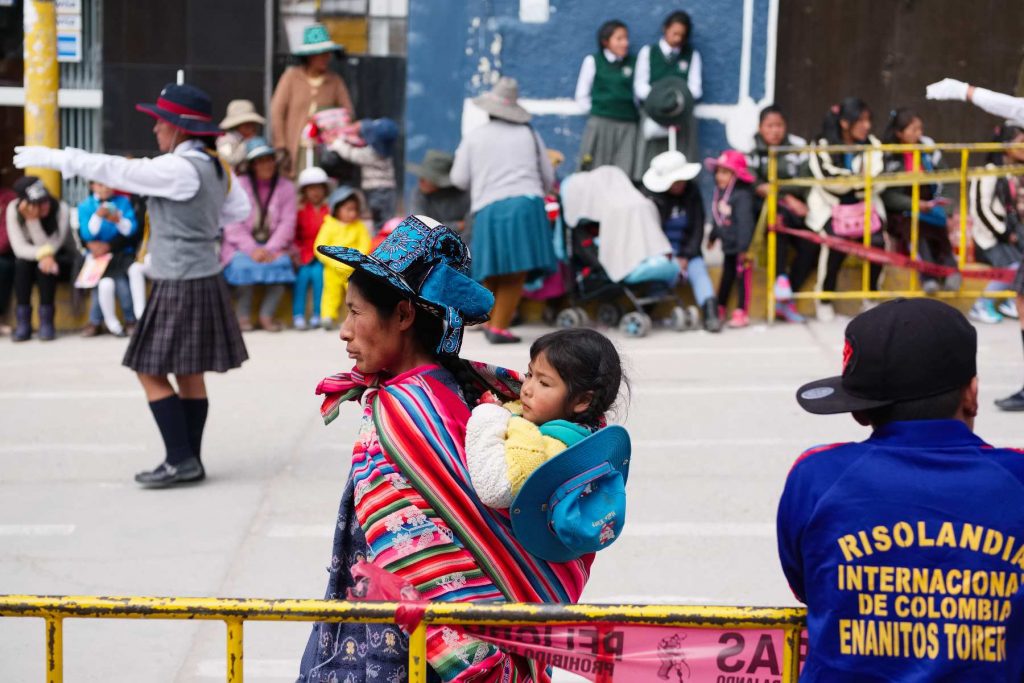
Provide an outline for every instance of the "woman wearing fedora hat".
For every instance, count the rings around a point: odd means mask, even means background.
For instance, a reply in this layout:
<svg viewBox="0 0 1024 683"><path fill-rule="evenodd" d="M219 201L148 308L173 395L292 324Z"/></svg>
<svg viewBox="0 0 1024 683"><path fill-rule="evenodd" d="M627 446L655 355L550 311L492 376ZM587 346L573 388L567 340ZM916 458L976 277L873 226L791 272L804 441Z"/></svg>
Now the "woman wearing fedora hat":
<svg viewBox="0 0 1024 683"><path fill-rule="evenodd" d="M474 99L474 103L490 116L490 121L470 132L462 141L456 151L450 177L455 186L470 191L473 220L472 250L474 255L473 277L494 292L495 302L490 325L484 328L490 343L515 343L521 340L508 330L528 277L554 272L556 265L550 226L544 206L544 195L554 185L554 171L540 136L528 124L532 116L518 102L518 84L514 79L502 77L492 90Z"/></svg>
<svg viewBox="0 0 1024 683"><path fill-rule="evenodd" d="M454 159L452 155L438 150L428 150L421 164L410 164L408 170L418 178L417 186L413 191L410 206L411 214L429 216L447 225L457 232L466 244L470 243L469 219L470 213L470 194L454 186L449 176Z"/></svg>
<svg viewBox="0 0 1024 683"><path fill-rule="evenodd" d="M363 419L336 521L326 598L342 600L355 590L354 570L361 560L398 576L424 600L454 602L576 602L585 584L592 554L563 562L549 562L527 552L515 537L509 517L485 506L476 495L467 468L464 444L470 411L467 402L489 388L505 401L519 394L518 382L507 372L491 372L486 383L484 367L458 359L465 324L485 322L494 297L471 277L470 253L453 231L429 218L410 215L368 256L354 249L322 246L319 253L354 269L346 295L348 314L339 335L356 367L322 380L316 392L326 397L320 411L326 423L332 421L350 400L361 403ZM395 625L319 623L314 626L302 658L299 681L368 680L406 680L409 651L408 637ZM540 664L524 660L474 638L458 627L427 627L427 659L438 681L546 680Z"/></svg>
<svg viewBox="0 0 1024 683"><path fill-rule="evenodd" d="M297 214L297 192L294 184L279 173L282 155L270 147L263 137L254 137L247 142L245 161L239 168L239 183L248 194L253 209L245 219L225 226L221 255L225 280L237 290L236 311L240 328L244 331L252 330L251 314L253 293L256 286L266 287L259 313L259 322L262 329L272 332L279 332L283 326L273 318L288 284L296 280L289 252L294 239Z"/></svg>
<svg viewBox="0 0 1024 683"><path fill-rule="evenodd" d="M155 104L139 104L136 109L155 118L154 134L162 155L152 159L129 159L68 148L16 147L15 166L53 168L68 177L78 175L128 192L148 197L150 276L154 281L152 292L122 362L137 373L166 447L165 460L153 470L139 473L134 479L145 487L158 488L199 481L206 477L199 452L208 410L204 372L223 372L240 366L248 357L230 302L217 251L219 225L244 219L250 212L249 198L214 152L213 140L222 132L212 120L212 107L206 92L192 86L168 84ZM173 373L177 387L168 381Z"/></svg>
<svg viewBox="0 0 1024 683"><path fill-rule="evenodd" d="M220 128L226 132L216 140L217 150L221 158L234 169L245 160L247 141L260 135L266 119L257 112L254 104L248 100L232 100L227 107L225 118L220 123Z"/></svg>
<svg viewBox="0 0 1024 683"><path fill-rule="evenodd" d="M314 24L304 28L302 44L293 51L293 56L299 60L299 64L287 68L276 85L271 101L272 143L274 148L287 150L288 155L283 172L293 178L305 165L304 155L300 156L300 138L304 127L316 112L324 108L343 107L354 115L354 109L349 92L341 76L329 70L331 55L342 53L343 47L333 42L325 26L321 24Z"/></svg>

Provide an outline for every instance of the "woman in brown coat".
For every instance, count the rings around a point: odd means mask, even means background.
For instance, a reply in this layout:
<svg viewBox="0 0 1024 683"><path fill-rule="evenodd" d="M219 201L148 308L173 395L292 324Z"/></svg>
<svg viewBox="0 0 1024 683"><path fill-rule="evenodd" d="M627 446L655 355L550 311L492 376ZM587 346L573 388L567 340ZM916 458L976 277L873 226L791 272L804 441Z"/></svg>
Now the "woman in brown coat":
<svg viewBox="0 0 1024 683"><path fill-rule="evenodd" d="M292 53L301 60L298 65L290 67L283 73L274 91L271 103L271 117L274 148L288 150L289 156L282 170L291 178L305 165L304 152L300 147L300 138L302 130L314 113L324 108L344 107L354 115L354 110L349 92L342 78L328 69L331 54L340 51L342 47L332 41L325 27L321 24L315 24L306 28L303 35L303 44Z"/></svg>

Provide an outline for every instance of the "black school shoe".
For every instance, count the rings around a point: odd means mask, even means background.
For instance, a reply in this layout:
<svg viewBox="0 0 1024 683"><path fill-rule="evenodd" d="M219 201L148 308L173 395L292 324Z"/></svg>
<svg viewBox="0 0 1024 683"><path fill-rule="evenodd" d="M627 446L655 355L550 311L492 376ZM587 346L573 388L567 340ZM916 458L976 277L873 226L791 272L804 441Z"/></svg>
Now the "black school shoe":
<svg viewBox="0 0 1024 683"><path fill-rule="evenodd" d="M182 484L195 483L202 481L205 477L205 471L200 461L196 458L192 457L176 465L171 465L165 461L152 471L144 471L135 475L135 481L145 488L166 488Z"/></svg>
<svg viewBox="0 0 1024 683"><path fill-rule="evenodd" d="M1024 389L1004 398L995 400L995 404L1000 410L1011 412L1017 412L1024 411Z"/></svg>

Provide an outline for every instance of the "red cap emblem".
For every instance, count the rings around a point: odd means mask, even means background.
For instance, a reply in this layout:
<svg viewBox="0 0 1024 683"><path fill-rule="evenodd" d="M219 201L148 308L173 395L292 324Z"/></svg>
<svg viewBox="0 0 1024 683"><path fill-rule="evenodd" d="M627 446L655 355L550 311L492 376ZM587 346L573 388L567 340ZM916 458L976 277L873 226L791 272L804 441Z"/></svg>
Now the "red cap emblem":
<svg viewBox="0 0 1024 683"><path fill-rule="evenodd" d="M844 343L842 362L842 370L844 375L845 373L853 354L853 348L851 344L849 339L846 339Z"/></svg>

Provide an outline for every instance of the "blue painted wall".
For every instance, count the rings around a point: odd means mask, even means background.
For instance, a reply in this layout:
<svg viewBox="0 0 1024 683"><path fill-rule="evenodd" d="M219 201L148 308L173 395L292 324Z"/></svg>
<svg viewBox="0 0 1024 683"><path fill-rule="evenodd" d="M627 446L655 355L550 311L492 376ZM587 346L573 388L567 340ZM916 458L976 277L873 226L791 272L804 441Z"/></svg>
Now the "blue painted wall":
<svg viewBox="0 0 1024 683"><path fill-rule="evenodd" d="M739 98L744 0L690 0L680 3L655 0L627 3L611 0L550 0L550 19L545 23L522 23L519 18L519 0L414 0L410 2L406 118L407 162L417 163L429 148L453 151L459 142L463 100L487 90L500 73L518 79L521 97L532 99L572 98L582 57L596 51L596 29L606 19L619 18L630 26L631 48L635 53L643 45L657 40L661 33L661 21L670 12L680 8L691 14L694 26L692 40L703 59L704 95L701 104L734 105ZM549 147L562 151L567 156L566 173L574 170L585 116L542 115L532 121ZM770 0L753 0L749 95L755 100L764 99ZM714 155L727 145L725 124L710 118L699 119L699 136L702 156ZM407 179L406 188L414 187L414 180Z"/></svg>

